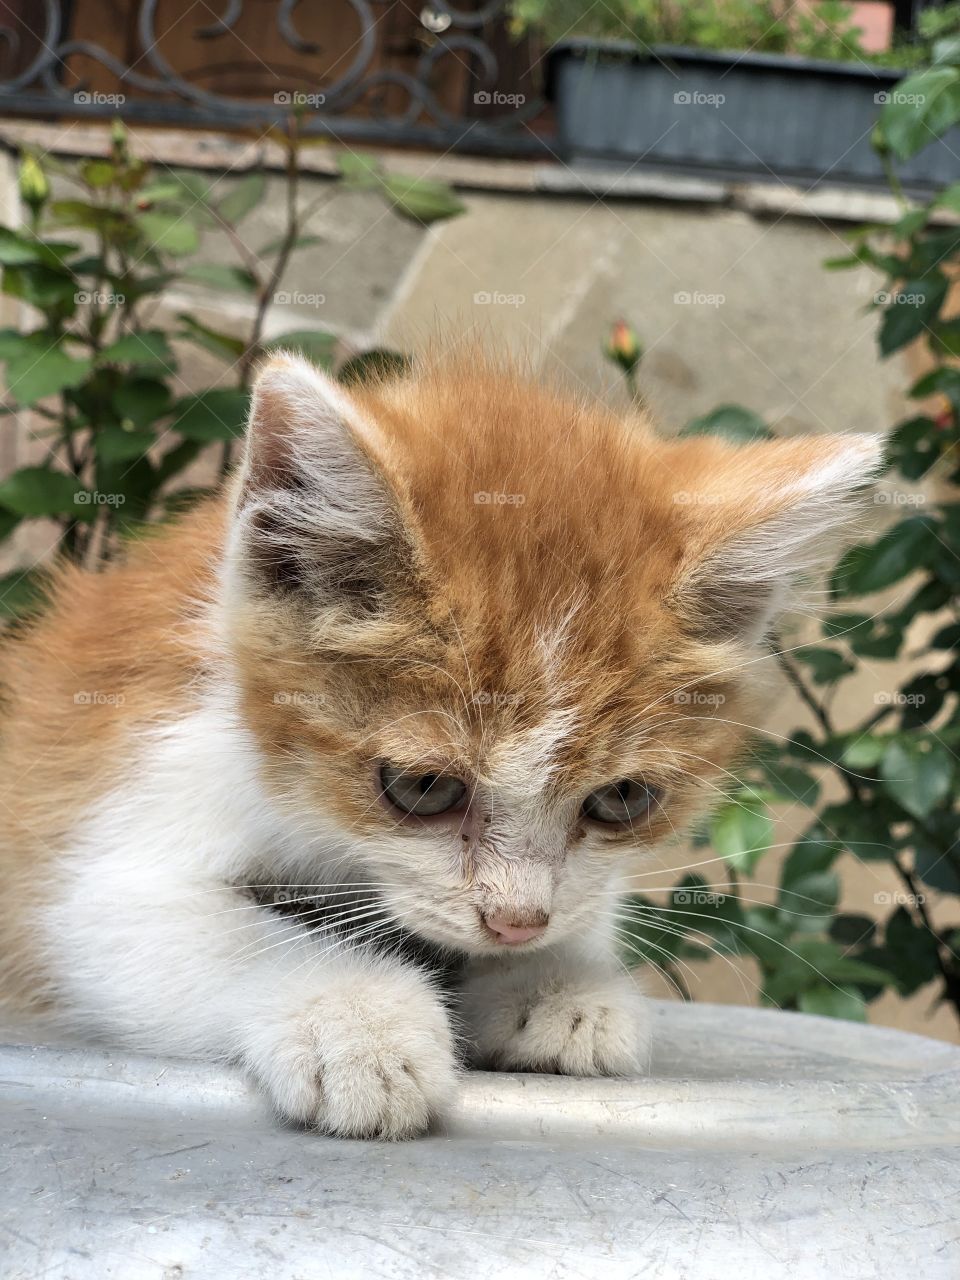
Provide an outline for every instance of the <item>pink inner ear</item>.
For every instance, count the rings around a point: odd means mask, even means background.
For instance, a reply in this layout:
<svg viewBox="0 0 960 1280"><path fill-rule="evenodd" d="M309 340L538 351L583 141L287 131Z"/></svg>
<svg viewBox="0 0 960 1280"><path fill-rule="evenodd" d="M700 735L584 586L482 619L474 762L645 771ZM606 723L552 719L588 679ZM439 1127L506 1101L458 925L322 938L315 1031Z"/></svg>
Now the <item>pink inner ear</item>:
<svg viewBox="0 0 960 1280"><path fill-rule="evenodd" d="M743 640L754 643L763 637L776 612L783 608L787 587L798 574L817 567L830 548L830 537L851 515L851 500L871 480L882 460L882 440L873 436L826 436L760 443L732 448L708 440L682 442L685 473L692 478L694 497L686 508L684 535L689 554L672 602L696 636L707 641Z"/></svg>

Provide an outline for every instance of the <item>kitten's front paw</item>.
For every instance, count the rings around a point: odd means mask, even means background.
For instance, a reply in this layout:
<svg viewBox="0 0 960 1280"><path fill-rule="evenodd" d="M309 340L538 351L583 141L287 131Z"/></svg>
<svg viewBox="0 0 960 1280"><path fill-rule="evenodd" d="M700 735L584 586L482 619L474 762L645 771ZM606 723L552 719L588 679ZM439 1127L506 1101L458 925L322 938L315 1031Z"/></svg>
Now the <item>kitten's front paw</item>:
<svg viewBox="0 0 960 1280"><path fill-rule="evenodd" d="M446 1012L430 986L414 972L380 969L346 975L298 1011L270 1019L250 1036L246 1060L283 1117L344 1137L403 1139L424 1131L452 1094L456 1080L453 1039Z"/></svg>
<svg viewBox="0 0 960 1280"><path fill-rule="evenodd" d="M650 1023L647 1003L628 975L605 971L574 975L567 973L514 973L484 974L468 981L464 989L463 1015L471 1032L478 1062L505 1070L538 1071L583 1076L636 1074L648 1070L650 1054Z"/></svg>

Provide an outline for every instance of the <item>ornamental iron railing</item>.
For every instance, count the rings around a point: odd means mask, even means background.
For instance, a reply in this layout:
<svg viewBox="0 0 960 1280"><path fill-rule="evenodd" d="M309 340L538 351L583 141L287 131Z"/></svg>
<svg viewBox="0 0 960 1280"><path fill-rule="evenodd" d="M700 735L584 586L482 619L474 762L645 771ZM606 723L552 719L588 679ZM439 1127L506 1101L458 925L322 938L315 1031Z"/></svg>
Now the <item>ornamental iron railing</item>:
<svg viewBox="0 0 960 1280"><path fill-rule="evenodd" d="M440 0L427 0L422 8L400 0L104 0L6 0L0 8L0 113L65 119L119 116L148 122L225 129L263 130L299 112L302 132L361 142L429 146L469 151L529 152L541 149L550 133L543 111L543 60L531 41L511 37L502 0L463 0L464 8Z"/></svg>

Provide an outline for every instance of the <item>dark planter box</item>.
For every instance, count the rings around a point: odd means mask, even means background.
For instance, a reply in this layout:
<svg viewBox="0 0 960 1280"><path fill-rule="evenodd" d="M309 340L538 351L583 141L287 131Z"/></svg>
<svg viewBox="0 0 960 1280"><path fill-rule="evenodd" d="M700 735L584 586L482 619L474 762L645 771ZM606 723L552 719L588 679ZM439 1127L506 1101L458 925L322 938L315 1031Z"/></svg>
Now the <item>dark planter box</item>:
<svg viewBox="0 0 960 1280"><path fill-rule="evenodd" d="M885 95L892 94L903 75L895 71L861 65L802 60L781 55L721 53L663 46L646 53L627 43L576 41L560 46L553 54L552 80L557 111L559 144L566 158L622 161L706 175L780 179L802 185L829 183L868 186L886 186L885 172L869 141ZM918 192L960 180L960 130L954 130L896 169L905 185Z"/></svg>

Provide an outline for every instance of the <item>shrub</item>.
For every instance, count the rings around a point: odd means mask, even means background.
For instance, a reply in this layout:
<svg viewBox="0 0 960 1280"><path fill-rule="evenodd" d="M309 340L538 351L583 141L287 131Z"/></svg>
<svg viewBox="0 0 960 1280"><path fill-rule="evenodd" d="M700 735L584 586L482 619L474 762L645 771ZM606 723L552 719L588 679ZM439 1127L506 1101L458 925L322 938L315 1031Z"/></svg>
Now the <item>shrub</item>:
<svg viewBox="0 0 960 1280"><path fill-rule="evenodd" d="M947 63L903 80L884 108L875 137L904 210L893 228L867 227L853 233L851 254L825 264L832 269L873 268L885 281L874 297L880 353L886 357L915 341L924 345L932 368L908 390L920 412L895 426L888 442L888 484L877 493L895 519L881 534L847 548L829 579L833 608L823 622L821 641L792 649L775 637L770 653L813 716L815 732L797 731L783 741L756 740L735 788L697 839L706 863L726 867L721 882L694 873L683 878L665 907L640 894L633 901L626 942L633 955L663 968L680 988L684 962L714 953L752 956L759 967L765 1004L863 1020L868 1004L889 988L905 997L923 990L960 1013L960 567L960 500L929 501L897 482L933 479L947 492L960 482L960 318L950 302L950 286L960 272L960 227L951 215L960 214L960 183L920 204L906 199L897 182L896 167L960 120L960 69ZM856 724L837 723L831 708L836 688L867 661L875 669L909 656L912 673L898 688L892 681ZM772 848L774 808L781 803L802 804L810 812L808 825L783 862L775 902L768 904L749 897L749 882ZM838 912L843 869L852 857L889 865L902 887L877 896L877 918ZM686 428L746 439L767 432L757 416L735 406L726 406ZM937 925L930 910L930 889L957 912L952 923ZM894 601L878 611L861 601L893 588ZM960 44L941 55L960 58ZM918 648L916 633L930 636Z"/></svg>
<svg viewBox="0 0 960 1280"><path fill-rule="evenodd" d="M61 552L92 567L115 554L120 540L151 519L162 518L200 497L205 490L185 487L185 473L204 451L218 450L221 475L230 464L232 447L244 429L250 380L256 360L271 347L297 348L325 367L333 365L336 336L320 330L300 330L264 340L267 315L296 250L309 243L310 206L303 201L298 121L292 116L288 129L274 134L285 149L286 217L282 234L272 242L249 249L241 232L245 220L263 199L267 181L262 171L251 171L224 193L197 172L157 170L132 153L122 124L113 127L111 154L65 167L27 153L21 160L20 189L30 214L28 228L0 228L1 291L28 304L35 319L30 328L0 330L0 359L5 365L7 392L4 415L28 410L41 421L46 456L0 480L0 539L8 539L23 521L42 518L57 522ZM342 183L379 193L398 215L426 223L457 214L462 208L446 186L385 173L371 158L345 152L339 161ZM194 282L244 295L251 301L252 318L243 336L220 331L184 312L163 326L154 319L156 307L178 282ZM221 361L224 370L212 387L189 389L181 379L175 343L200 348ZM0 580L0 611L20 613L32 600L39 576L20 572ZM236 263L222 266L198 260L200 234L218 229L234 247ZM340 372L347 378L361 377L368 366L401 359L394 352L355 353ZM53 170L76 194L54 200L45 168Z"/></svg>

